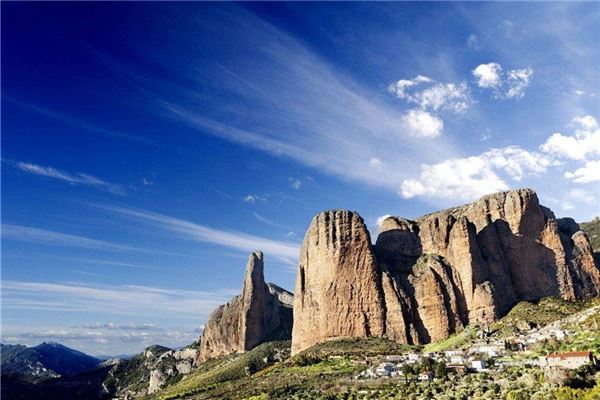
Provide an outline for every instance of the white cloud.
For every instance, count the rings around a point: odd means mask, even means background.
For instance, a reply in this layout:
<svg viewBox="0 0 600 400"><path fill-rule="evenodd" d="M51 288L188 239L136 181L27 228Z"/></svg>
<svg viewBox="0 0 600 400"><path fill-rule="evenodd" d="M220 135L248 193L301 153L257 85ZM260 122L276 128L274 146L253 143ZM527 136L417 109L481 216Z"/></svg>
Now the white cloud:
<svg viewBox="0 0 600 400"><path fill-rule="evenodd" d="M503 148L494 148L485 152L480 156L485 159L495 168L502 169L511 176L514 180L519 181L524 177L530 175L537 175L546 172L548 166L554 163L546 156L539 153L526 151L516 146L510 146Z"/></svg>
<svg viewBox="0 0 600 400"><path fill-rule="evenodd" d="M595 161L589 161L584 164L584 166L578 169L573 172L565 172L565 177L569 179L573 180L573 182L582 184L594 182L600 182L600 159Z"/></svg>
<svg viewBox="0 0 600 400"><path fill-rule="evenodd" d="M413 102L417 103L422 109L430 109L434 111L444 110L457 113L461 113L467 110L470 104L469 90L465 81L459 84L449 83L439 83L419 92L415 93Z"/></svg>
<svg viewBox="0 0 600 400"><path fill-rule="evenodd" d="M461 113L467 110L471 102L468 85L465 81L458 84L452 83L441 83L433 84L434 81L430 78L420 75L412 80L403 79L389 86L388 90L396 94L396 96L410 103L418 105L422 110L443 111L441 110L457 113ZM431 84L430 86L421 90L415 90L416 85Z"/></svg>
<svg viewBox="0 0 600 400"><path fill-rule="evenodd" d="M571 136L566 136L559 133L552 134L540 148L543 152L545 152L556 157L577 160L586 160L589 155L600 155L600 130L597 121L594 117L588 115L574 118L573 123L576 127L575 134Z"/></svg>
<svg viewBox="0 0 600 400"><path fill-rule="evenodd" d="M57 232L36 228L18 225L6 224L2 224L2 229L1 236L3 240L12 240L25 242L59 246L83 248L88 249L112 251L135 251L152 252L152 251L136 247L118 244L110 242Z"/></svg>
<svg viewBox="0 0 600 400"><path fill-rule="evenodd" d="M575 94L579 96L581 96L587 93L585 92L577 89L576 91L575 89Z"/></svg>
<svg viewBox="0 0 600 400"><path fill-rule="evenodd" d="M478 37L474 34L470 34L467 39L467 46L471 48L477 50L481 48Z"/></svg>
<svg viewBox="0 0 600 400"><path fill-rule="evenodd" d="M594 130L598 128L598 123L596 119L592 116L590 115L587 115L583 116L579 116L574 118L572 122L575 126L579 126L583 131L590 131Z"/></svg>
<svg viewBox="0 0 600 400"><path fill-rule="evenodd" d="M594 204L596 201L595 197L587 191L582 189L574 189L569 191L568 196L571 199L575 200L575 201L587 204Z"/></svg>
<svg viewBox="0 0 600 400"><path fill-rule="evenodd" d="M512 70L508 72L508 77L506 83L507 88L505 94L506 98L520 98L524 96L525 89L529 86L530 79L533 75L533 69L529 67L524 69Z"/></svg>
<svg viewBox="0 0 600 400"><path fill-rule="evenodd" d="M405 198L422 197L433 197L464 200L471 200L486 194L506 190L510 187L499 175L501 171L517 182L526 176L542 174L552 162L542 154L529 152L515 146L510 146L503 148L493 148L479 155L465 158L451 159L432 165L422 165L419 178L404 180L401 186L400 194Z"/></svg>
<svg viewBox="0 0 600 400"><path fill-rule="evenodd" d="M473 156L467 158L447 160L434 165L422 165L422 169L418 179L411 179L403 181L400 193L404 198L423 197L434 197L467 200L473 199L488 193L507 190L508 186L491 168L482 157Z"/></svg>
<svg viewBox="0 0 600 400"><path fill-rule="evenodd" d="M403 123L408 130L413 136L427 138L434 138L439 136L442 132L444 125L443 121L439 118L425 111L416 109L411 109L403 117Z"/></svg>
<svg viewBox="0 0 600 400"><path fill-rule="evenodd" d="M203 315L207 316L215 307L229 300L238 291L231 289L218 290L210 292L181 290L132 285L117 285L105 286L74 283L58 283L3 280L1 286L4 293L3 302L3 308L12 309L37 309L66 312L95 312L115 314L128 314L142 316L150 316L163 315L175 312L180 316L186 318L198 318Z"/></svg>
<svg viewBox="0 0 600 400"><path fill-rule="evenodd" d="M321 172L345 179L395 191L401 183L419 163L430 162L457 154L459 145L452 137L441 137L433 143L415 139L402 122L403 111L393 106L376 91L364 85L306 47L294 37L249 13L243 12L244 16L217 13L211 18L222 22L214 33L216 37L230 34L225 27L234 20L240 21L239 49L221 65L200 69L186 75L190 83L184 87L172 80L158 80L130 64L111 60L111 68L136 83L143 90L153 112L190 126L203 135L212 135L231 142L296 161ZM387 167L376 175L371 168L356 168L365 163L365 154L377 156ZM204 94L207 83L212 89L205 100L211 102L211 107L194 107L194 99L200 89ZM245 106L232 108L226 96L234 96ZM199 55L189 60L189 66L204 62ZM251 68L239 68L249 60L254 60ZM431 81L426 76L411 81ZM419 88L429 82L422 82L413 88ZM154 54L144 53L152 59Z"/></svg>
<svg viewBox="0 0 600 400"><path fill-rule="evenodd" d="M369 162L369 165L374 168L379 169L381 169L383 164L382 165L382 161L378 158L371 158Z"/></svg>
<svg viewBox="0 0 600 400"><path fill-rule="evenodd" d="M78 316L94 315L94 319L119 319L122 323L82 323L71 327L61 326L20 326L13 323L2 325L2 342L35 345L42 341L58 341L66 345L94 354L136 353L153 344L162 344L172 348L187 345L198 338L201 324L216 307L227 302L239 292L239 288L224 288L207 291L197 290L185 290L147 286L129 285L103 285L66 282L44 282L1 280L3 311L26 313L30 310L40 311L54 317L56 321L64 321L70 318L67 314L72 313ZM176 314L176 329L146 321L158 321L162 324L169 323Z"/></svg>
<svg viewBox="0 0 600 400"><path fill-rule="evenodd" d="M70 173L51 167L47 167L25 162L17 162L15 165L18 169L35 175L42 176L63 181L73 185L81 185L94 187L117 195L124 195L126 192L123 186L105 181L91 175L83 173Z"/></svg>
<svg viewBox="0 0 600 400"><path fill-rule="evenodd" d="M254 204L259 201L261 202L265 202L267 200L266 196L261 196L254 194L249 194L243 198L243 201L252 204Z"/></svg>
<svg viewBox="0 0 600 400"><path fill-rule="evenodd" d="M231 248L248 253L259 249L263 251L267 257L272 256L288 264L295 264L299 253L299 247L293 243L279 241L235 231L227 231L213 228L176 218L152 212L121 207L105 206L98 205L98 207L104 209L146 222L169 231L178 233L182 238L194 241L209 243Z"/></svg>
<svg viewBox="0 0 600 400"><path fill-rule="evenodd" d="M525 90L529 85L532 76L534 72L532 68L528 67L523 69L516 69L510 70L504 73L502 66L498 63L492 62L487 64L481 64L475 68L472 72L477 81L478 86L485 89L492 89L494 92L494 97L500 99L522 98L525 94Z"/></svg>
<svg viewBox="0 0 600 400"><path fill-rule="evenodd" d="M492 136L491 132L489 129L485 129L480 135L480 140L483 142L489 140Z"/></svg>
<svg viewBox="0 0 600 400"><path fill-rule="evenodd" d="M391 92L395 93L397 97L405 99L412 97L407 92L408 89L417 85L424 83L429 83L434 81L430 78L422 75L418 75L418 76L411 80L406 79L402 79L393 84L389 85L388 90Z"/></svg>
<svg viewBox="0 0 600 400"><path fill-rule="evenodd" d="M142 182L144 186L152 187L154 186L154 182L151 181L151 180L144 178L143 177Z"/></svg>
<svg viewBox="0 0 600 400"><path fill-rule="evenodd" d="M267 225L273 226L284 230L288 230L293 229L285 225L278 223L267 218L255 212L254 215L257 220Z"/></svg>
<svg viewBox="0 0 600 400"><path fill-rule="evenodd" d="M82 327L86 329L99 330L105 329L108 330L160 330L162 329L155 324L150 323L138 324L127 324L123 325L112 322L105 323L100 323L84 324Z"/></svg>
<svg viewBox="0 0 600 400"><path fill-rule="evenodd" d="M302 182L298 179L292 177L288 178L288 179L292 188L298 190L301 188L302 184Z"/></svg>
<svg viewBox="0 0 600 400"><path fill-rule="evenodd" d="M502 21L501 22L498 27L503 33L506 38L509 39L512 37L513 27L514 26L513 22L507 19L506 19Z"/></svg>
<svg viewBox="0 0 600 400"><path fill-rule="evenodd" d="M473 75L477 78L477 85L482 88L496 88L500 86L502 82L501 76L502 68L500 64L491 62L493 63L483 64L478 66L472 71Z"/></svg>

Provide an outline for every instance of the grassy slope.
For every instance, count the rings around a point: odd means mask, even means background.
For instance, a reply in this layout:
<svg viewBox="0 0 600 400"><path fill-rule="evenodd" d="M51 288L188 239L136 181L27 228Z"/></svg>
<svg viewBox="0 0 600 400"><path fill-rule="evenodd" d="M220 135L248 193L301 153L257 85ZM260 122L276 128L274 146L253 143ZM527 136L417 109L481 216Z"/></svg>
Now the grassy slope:
<svg viewBox="0 0 600 400"><path fill-rule="evenodd" d="M600 265L600 217L595 217L592 221L585 223L581 223L580 226L588 235L590 239L591 244L594 251L594 256L597 265Z"/></svg>
<svg viewBox="0 0 600 400"><path fill-rule="evenodd" d="M451 336L445 340L437 342L431 343L425 346L423 351L427 353L432 352L439 352L448 350L453 349L458 349L470 343L470 341L474 339L476 333L474 329L469 326L462 331Z"/></svg>
<svg viewBox="0 0 600 400"><path fill-rule="evenodd" d="M264 357L273 353L275 348L290 347L290 342L274 342L266 343L243 355L235 355L209 361L205 363L196 371L179 382L148 398L153 399L191 398L198 399L218 398L223 399L244 399L269 393L270 399L304 398L321 391L326 391L342 385L353 385L352 378L355 373L365 368L364 365L356 365L352 360L383 354L399 354L414 347L399 344L382 338L349 338L321 343L281 363L269 364L263 362ZM250 367L258 371L252 374L248 374Z"/></svg>
<svg viewBox="0 0 600 400"><path fill-rule="evenodd" d="M600 252L600 217L597 217L592 221L580 224L580 227L589 235L592 246L595 252Z"/></svg>
<svg viewBox="0 0 600 400"><path fill-rule="evenodd" d="M371 383L352 380L353 375L366 367L352 361L375 355L394 354L414 350L415 346L401 345L382 338L349 338L321 343L283 362L274 364L263 362L266 355L273 354L275 349L289 348L289 342L276 342L266 343L247 353L211 360L201 365L199 369L175 384L148 398L155 399L191 398L196 399L290 399L319 398L322 394L343 392L350 387L356 390ZM540 326L559 320L592 306L600 304L600 300L594 299L584 302L568 302L554 298L545 298L537 303L521 302L506 316L491 327L499 333L509 333L520 323L534 323ZM592 335L600 323L600 310L577 322L571 328L576 331L580 325L581 330L573 339L561 346L561 350L574 349L600 350L600 333ZM468 345L475 339L475 328L468 327L462 331L443 341L427 345L423 350L427 352L441 351ZM384 382L377 382L381 385L388 385Z"/></svg>

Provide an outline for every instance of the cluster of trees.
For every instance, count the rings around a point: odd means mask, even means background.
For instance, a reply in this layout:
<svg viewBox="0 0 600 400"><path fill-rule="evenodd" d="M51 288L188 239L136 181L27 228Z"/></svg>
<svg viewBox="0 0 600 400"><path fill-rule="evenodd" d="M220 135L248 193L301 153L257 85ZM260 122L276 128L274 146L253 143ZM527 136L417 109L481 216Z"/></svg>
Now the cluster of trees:
<svg viewBox="0 0 600 400"><path fill-rule="evenodd" d="M446 378L448 375L448 371L445 361L437 362L431 358L425 357L417 364L405 364L402 369L404 376L409 377L414 377L420 373L433 372L436 378Z"/></svg>

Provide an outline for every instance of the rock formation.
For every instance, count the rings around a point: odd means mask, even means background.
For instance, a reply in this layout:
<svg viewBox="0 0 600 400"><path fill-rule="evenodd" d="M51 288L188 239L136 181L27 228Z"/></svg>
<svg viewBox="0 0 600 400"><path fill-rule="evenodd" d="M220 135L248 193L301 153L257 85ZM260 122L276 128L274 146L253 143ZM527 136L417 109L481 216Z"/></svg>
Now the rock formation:
<svg viewBox="0 0 600 400"><path fill-rule="evenodd" d="M323 212L314 218L307 232L301 249L296 284L294 320L294 339L292 347L293 352L331 338L347 336L382 336L385 331L385 310L383 292L377 283L380 279L380 273L370 241L370 236L362 219L358 214L343 210Z"/></svg>
<svg viewBox="0 0 600 400"><path fill-rule="evenodd" d="M376 244L372 245L369 234L361 217L353 212L341 210L323 212L314 218L306 234L301 251L295 291L292 352L296 353L321 341L347 336L384 336L402 343L420 344L443 339L468 324L484 324L492 322L503 316L520 300L537 300L543 297L556 296L569 300L594 296L600 294L600 269L595 263L588 237L572 219L557 219L550 210L540 205L533 190L523 189L485 196L474 203L430 214L413 221L397 217L390 217L383 221Z"/></svg>
<svg viewBox="0 0 600 400"><path fill-rule="evenodd" d="M205 325L200 341L200 348L197 358L197 362L201 362L207 359L236 352L241 353L249 350L264 342L275 340L283 340L291 338L292 310L293 295L276 285L265 283L264 274L263 254L259 251L250 254L246 268L242 292L226 304L219 307L211 314L208 321Z"/></svg>

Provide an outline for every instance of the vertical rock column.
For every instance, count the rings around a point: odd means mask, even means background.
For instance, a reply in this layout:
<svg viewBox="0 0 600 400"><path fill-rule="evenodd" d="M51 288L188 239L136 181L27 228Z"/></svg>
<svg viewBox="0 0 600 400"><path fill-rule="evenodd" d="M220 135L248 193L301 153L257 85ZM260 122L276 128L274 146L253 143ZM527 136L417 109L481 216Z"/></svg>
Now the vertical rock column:
<svg viewBox="0 0 600 400"><path fill-rule="evenodd" d="M380 272L376 261L369 234L363 220L358 214L346 210L325 211L314 217L304 239L301 250L295 288L294 305L294 320L292 336L292 354L296 353L315 344L334 338L358 336L382 336L385 332L385 307L380 282Z"/></svg>

